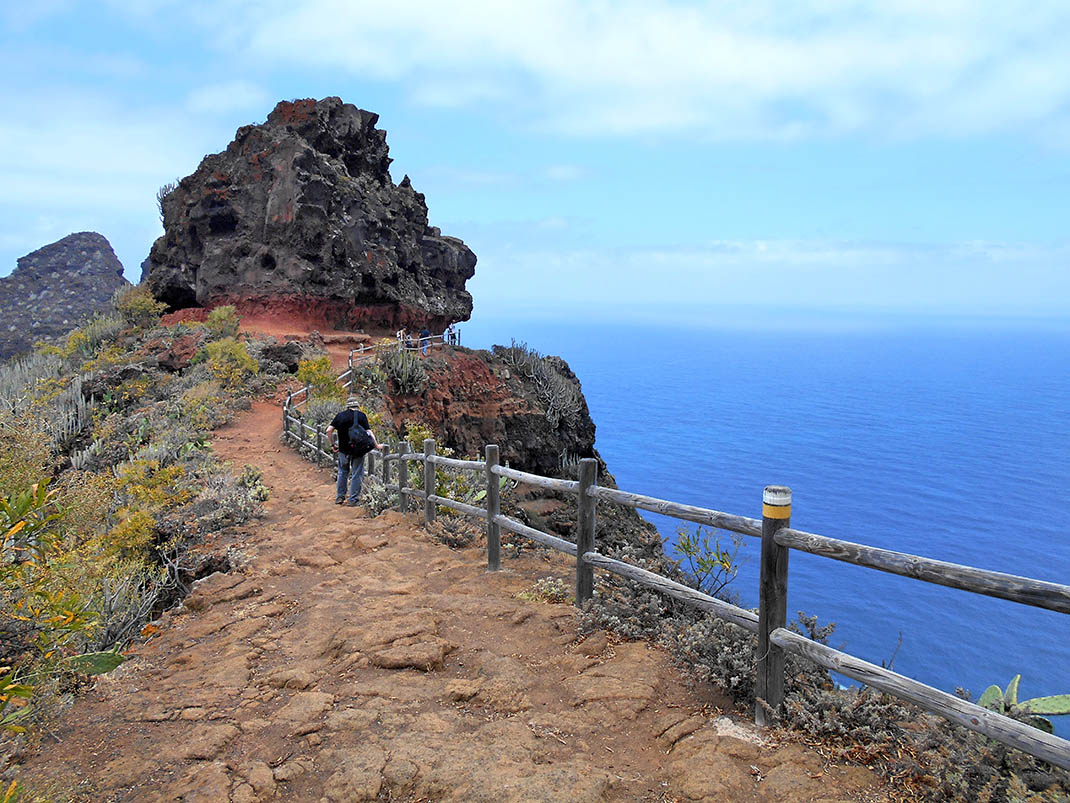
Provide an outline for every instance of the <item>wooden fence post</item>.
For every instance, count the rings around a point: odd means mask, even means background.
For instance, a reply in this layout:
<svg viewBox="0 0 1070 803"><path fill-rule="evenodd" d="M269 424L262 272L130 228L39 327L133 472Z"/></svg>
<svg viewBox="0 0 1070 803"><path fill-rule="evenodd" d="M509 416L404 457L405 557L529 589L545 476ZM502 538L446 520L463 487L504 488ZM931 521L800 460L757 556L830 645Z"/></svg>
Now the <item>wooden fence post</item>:
<svg viewBox="0 0 1070 803"><path fill-rule="evenodd" d="M429 458L435 454L435 439L424 439L424 453L425 457L424 468L424 490L426 495L424 508L425 520L425 526L429 526L435 519L435 504L430 498L435 492L436 488L434 463Z"/></svg>
<svg viewBox="0 0 1070 803"><path fill-rule="evenodd" d="M580 461L577 545L576 582L575 605L580 607L593 596L594 580L594 568L582 558L585 553L594 550L596 521L595 516L596 499L588 495L587 490L597 484L597 460L593 458L585 458Z"/></svg>
<svg viewBox="0 0 1070 803"><path fill-rule="evenodd" d="M388 468L389 461L386 454L390 452L389 445L384 452L382 457L381 476L381 480L384 486L388 483L389 479L389 466Z"/></svg>
<svg viewBox="0 0 1070 803"><path fill-rule="evenodd" d="M282 422L283 442L286 443L288 433L289 435L288 426L289 402L289 396L282 406Z"/></svg>
<svg viewBox="0 0 1070 803"><path fill-rule="evenodd" d="M374 475L375 469L375 450L368 452L366 458L366 476L370 476Z"/></svg>
<svg viewBox="0 0 1070 803"><path fill-rule="evenodd" d="M500 514L500 477L492 471L499 463L499 447L495 445L486 445L485 450L486 472L487 487L486 491L487 527L487 547L488 571L500 571L500 525L493 520Z"/></svg>
<svg viewBox="0 0 1070 803"><path fill-rule="evenodd" d="M402 441L399 446L400 457L398 463L399 508L402 513L408 512L409 508L409 501L408 496L405 492L407 488L408 478L408 462L405 458L409 451L409 446L407 441Z"/></svg>
<svg viewBox="0 0 1070 803"><path fill-rule="evenodd" d="M317 452L317 461L321 458L322 448L322 424L317 424L315 428L315 444Z"/></svg>
<svg viewBox="0 0 1070 803"><path fill-rule="evenodd" d="M757 662L755 722L763 726L770 724L769 710L777 711L784 704L784 651L771 642L769 636L772 631L786 626L786 616L789 549L776 544L775 535L778 530L790 526L792 495L791 489L784 486L767 486L763 493L762 540L760 566L760 599Z"/></svg>

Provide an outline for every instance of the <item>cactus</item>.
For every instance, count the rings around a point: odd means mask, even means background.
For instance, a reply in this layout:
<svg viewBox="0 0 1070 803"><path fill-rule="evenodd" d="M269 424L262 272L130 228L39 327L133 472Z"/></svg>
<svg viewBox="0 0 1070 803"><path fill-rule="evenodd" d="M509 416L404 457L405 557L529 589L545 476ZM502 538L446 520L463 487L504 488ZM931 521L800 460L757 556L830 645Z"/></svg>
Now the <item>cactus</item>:
<svg viewBox="0 0 1070 803"><path fill-rule="evenodd" d="M127 659L116 650L110 650L102 652L87 653L69 657L65 660L71 667L84 674L93 675L105 674L113 670Z"/></svg>
<svg viewBox="0 0 1070 803"><path fill-rule="evenodd" d="M1049 733L1053 733L1052 723L1046 718L1052 716L1070 715L1070 694L1064 694L1033 698L1018 702L1018 691L1021 675L1017 674L1003 691L998 685L989 686L982 695L978 702L980 706L1004 715L1017 714L1025 714L1025 721L1031 725Z"/></svg>

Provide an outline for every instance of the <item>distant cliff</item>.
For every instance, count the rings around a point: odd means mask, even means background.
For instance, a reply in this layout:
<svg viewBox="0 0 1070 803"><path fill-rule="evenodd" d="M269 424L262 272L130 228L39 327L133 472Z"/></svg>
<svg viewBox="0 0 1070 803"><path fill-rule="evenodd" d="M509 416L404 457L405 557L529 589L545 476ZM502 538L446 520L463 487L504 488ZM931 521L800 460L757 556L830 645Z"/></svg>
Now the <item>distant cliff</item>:
<svg viewBox="0 0 1070 803"><path fill-rule="evenodd" d="M174 309L230 303L244 311L295 312L323 319L339 327L430 327L439 332L447 323L469 319L473 303L464 283L473 276L476 256L463 242L429 226L424 196L413 189L407 176L396 186L390 177L386 133L375 126L379 116L335 98L278 103L264 124L241 127L225 151L209 156L161 200L165 233L153 246L142 274L155 296Z"/></svg>
<svg viewBox="0 0 1070 803"><path fill-rule="evenodd" d="M96 312L107 308L109 300L117 289L129 284L122 276L123 268L107 239L94 231L73 234L22 257L10 276L0 279L0 360L32 348L34 342L62 336Z"/></svg>

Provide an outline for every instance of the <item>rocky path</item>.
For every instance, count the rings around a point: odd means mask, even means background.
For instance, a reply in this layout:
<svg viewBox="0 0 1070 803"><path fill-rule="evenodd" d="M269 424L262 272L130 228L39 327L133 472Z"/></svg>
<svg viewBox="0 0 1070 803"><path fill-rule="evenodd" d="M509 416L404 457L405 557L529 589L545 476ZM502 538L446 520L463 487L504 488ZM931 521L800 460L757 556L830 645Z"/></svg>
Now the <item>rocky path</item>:
<svg viewBox="0 0 1070 803"><path fill-rule="evenodd" d="M19 773L29 785L53 785L59 798L116 801L356 801L377 800L520 801L738 801L879 799L874 776L865 769L828 765L818 754L796 745L762 744L749 726L720 716L714 702L688 689L662 652L643 643L616 643L600 634L578 639L571 606L520 601L515 595L548 574L570 580L567 561L530 554L505 560L506 572L487 574L480 549L450 550L427 537L416 516L389 512L371 520L359 509L334 506L332 479L278 443L278 407L260 402L214 438L216 451L234 462L260 465L272 493L264 516L234 548L241 568L207 578L135 657L79 699L55 734Z"/></svg>

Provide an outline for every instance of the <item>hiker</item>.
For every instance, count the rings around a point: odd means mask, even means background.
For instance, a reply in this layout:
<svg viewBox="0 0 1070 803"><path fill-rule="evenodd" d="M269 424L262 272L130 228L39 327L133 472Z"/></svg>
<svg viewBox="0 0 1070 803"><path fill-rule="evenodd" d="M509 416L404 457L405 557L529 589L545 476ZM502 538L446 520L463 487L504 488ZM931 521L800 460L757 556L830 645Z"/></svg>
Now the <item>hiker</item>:
<svg viewBox="0 0 1070 803"><path fill-rule="evenodd" d="M396 335L398 343L399 348L403 347L406 335L406 331L403 327L397 331Z"/></svg>
<svg viewBox="0 0 1070 803"><path fill-rule="evenodd" d="M455 331L454 327L451 322L447 327L444 333L444 340L447 344L451 345L455 345Z"/></svg>
<svg viewBox="0 0 1070 803"><path fill-rule="evenodd" d="M338 413L327 428L326 433L333 452L337 454L338 462L337 482L335 503L340 505L346 503L346 491L348 483L348 506L356 506L360 495L365 465L364 456L373 449L385 450L385 445L380 445L371 430L367 415L359 409L359 397L349 396L346 403L346 408ZM361 436L361 432L367 433L367 437Z"/></svg>
<svg viewBox="0 0 1070 803"><path fill-rule="evenodd" d="M430 341L431 333L425 324L420 333L420 342L423 355L427 355L430 345Z"/></svg>

